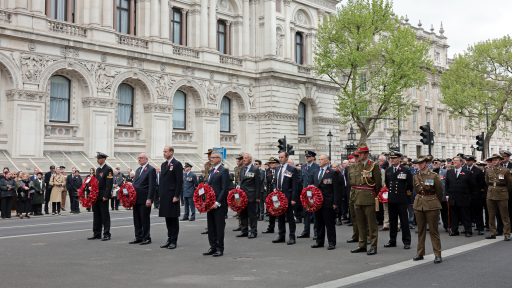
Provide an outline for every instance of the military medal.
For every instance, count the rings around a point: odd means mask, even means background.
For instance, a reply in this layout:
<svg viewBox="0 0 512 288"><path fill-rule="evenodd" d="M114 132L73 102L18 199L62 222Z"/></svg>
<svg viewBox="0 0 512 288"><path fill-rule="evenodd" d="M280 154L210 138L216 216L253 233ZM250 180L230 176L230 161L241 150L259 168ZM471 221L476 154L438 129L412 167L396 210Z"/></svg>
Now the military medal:
<svg viewBox="0 0 512 288"><path fill-rule="evenodd" d="M503 180L504 179L504 175L499 175L499 180Z"/></svg>

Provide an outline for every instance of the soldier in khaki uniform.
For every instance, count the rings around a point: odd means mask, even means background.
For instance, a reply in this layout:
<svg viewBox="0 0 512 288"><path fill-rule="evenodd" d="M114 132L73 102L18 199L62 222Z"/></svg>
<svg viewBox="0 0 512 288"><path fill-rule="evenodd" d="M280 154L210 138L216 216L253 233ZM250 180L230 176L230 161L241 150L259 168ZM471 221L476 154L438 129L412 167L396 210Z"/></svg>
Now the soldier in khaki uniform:
<svg viewBox="0 0 512 288"><path fill-rule="evenodd" d="M421 156L418 160L419 172L413 176L413 181L414 188L417 194L413 206L414 207L418 230L418 241L417 254L413 259L414 261L423 260L425 253L425 244L427 225L428 224L435 257L434 263L438 264L442 262L441 253L441 244L438 226L439 210L442 209L441 203L443 195L443 189L442 182L436 173L429 171L428 164L429 160L427 156Z"/></svg>
<svg viewBox="0 0 512 288"><path fill-rule="evenodd" d="M235 182L235 183L239 183L240 181L241 174L241 170L243 166L243 162L242 160L245 153L243 152L241 152L236 159L236 161L237 167L234 168ZM233 231L241 231L241 219L239 211L237 214L238 218L238 228L233 229ZM248 225L250 226L250 221L248 221Z"/></svg>
<svg viewBox="0 0 512 288"><path fill-rule="evenodd" d="M499 164L504 158L498 154L492 154L494 155L485 161L491 160L493 167L486 170L485 175L486 184L488 185L487 198L487 202L489 217L490 235L486 236L486 239L496 239L496 228L495 219L498 208L499 209L504 227L504 231L505 241L510 241L511 229L510 219L508 211L508 206L509 192L512 188L512 178L509 170L501 165Z"/></svg>
<svg viewBox="0 0 512 288"><path fill-rule="evenodd" d="M359 158L358 162L350 166L349 173L349 181L354 192L350 195L354 200L356 219L359 235L359 247L350 251L354 253L366 252L369 256L377 254L378 228L376 217L376 208L378 205L377 195L380 191L382 187L382 183L380 167L374 162L368 159L369 149L366 143L360 143L358 147ZM367 241L368 234L370 234L371 246L367 252Z"/></svg>

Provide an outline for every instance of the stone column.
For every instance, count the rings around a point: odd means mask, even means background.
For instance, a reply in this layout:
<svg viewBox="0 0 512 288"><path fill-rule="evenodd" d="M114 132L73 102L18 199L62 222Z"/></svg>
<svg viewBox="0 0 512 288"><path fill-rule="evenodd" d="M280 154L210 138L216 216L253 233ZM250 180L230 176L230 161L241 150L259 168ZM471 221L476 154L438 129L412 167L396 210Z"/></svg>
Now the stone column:
<svg viewBox="0 0 512 288"><path fill-rule="evenodd" d="M216 0L210 0L209 13L208 24L209 22L209 34L208 38L209 48L213 50L217 50L217 28L216 7Z"/></svg>
<svg viewBox="0 0 512 288"><path fill-rule="evenodd" d="M209 22L205 20L208 19L208 0L201 0L201 10L200 33L200 47L203 48L207 48L208 46L208 24Z"/></svg>
<svg viewBox="0 0 512 288"><path fill-rule="evenodd" d="M251 36L250 29L250 11L249 0L244 0L243 3L243 25L242 29L243 33L242 38L243 36L243 56L249 57L250 55L250 48L251 50L250 41L250 34Z"/></svg>
<svg viewBox="0 0 512 288"><path fill-rule="evenodd" d="M150 22L150 37L159 37L160 33L159 32L160 25L159 16L160 16L159 11L159 0L151 0L150 5L150 15L148 16L148 13L145 14L149 17L146 20L146 23Z"/></svg>
<svg viewBox="0 0 512 288"><path fill-rule="evenodd" d="M135 8L132 7L135 7L135 0L131 0L130 3L130 21L129 34L131 35L135 35L135 20L136 22L135 15Z"/></svg>
<svg viewBox="0 0 512 288"><path fill-rule="evenodd" d="M229 55L231 54L230 44L230 31L231 21L225 21L226 23L226 54Z"/></svg>
<svg viewBox="0 0 512 288"><path fill-rule="evenodd" d="M303 41L303 50L302 48L303 58L302 65L307 65L308 61L307 60L307 55L306 51L309 48L307 44L308 44L310 36L309 38L307 35L307 33L302 33ZM309 51L308 52L309 54Z"/></svg>
<svg viewBox="0 0 512 288"><path fill-rule="evenodd" d="M276 55L276 5L275 0L265 0L265 16L264 21L265 19L264 30L265 37L264 44L265 42L264 53L264 57L271 57Z"/></svg>
<svg viewBox="0 0 512 288"><path fill-rule="evenodd" d="M188 9L182 9L182 37L181 42L183 46L187 46L187 15Z"/></svg>
<svg viewBox="0 0 512 288"><path fill-rule="evenodd" d="M45 12L45 0L32 0L31 5L31 12L39 14L41 14Z"/></svg>
<svg viewBox="0 0 512 288"><path fill-rule="evenodd" d="M90 24L96 26L102 25L101 24L100 16L101 14L101 9L100 0L91 0L90 18Z"/></svg>
<svg viewBox="0 0 512 288"><path fill-rule="evenodd" d="M295 38L296 30L294 27L290 27L290 32L289 30L290 35L289 40L290 50L291 60L294 62L296 62L296 55Z"/></svg>
<svg viewBox="0 0 512 288"><path fill-rule="evenodd" d="M292 41L291 40L294 35L292 35L290 28L291 14L291 10L290 6L291 0L284 0L284 11L285 19L284 32L285 36L283 48L284 51L283 56L287 59L291 60L293 54L292 52L292 48L293 46L291 45Z"/></svg>
<svg viewBox="0 0 512 288"><path fill-rule="evenodd" d="M169 39L170 37L169 30L170 32L170 14L169 9L170 1L165 0L161 0L160 13L160 38L165 39Z"/></svg>
<svg viewBox="0 0 512 288"><path fill-rule="evenodd" d="M113 1L107 0L103 0L102 17L103 15L102 22L102 27L110 28L114 28L113 21L114 5ZM69 4L73 0L68 0Z"/></svg>
<svg viewBox="0 0 512 288"><path fill-rule="evenodd" d="M16 0L16 7L14 8L19 9L26 9L24 10L28 9L28 1L26 0Z"/></svg>
<svg viewBox="0 0 512 288"><path fill-rule="evenodd" d="M174 105L164 104L149 103L143 105L144 109L145 124L144 127L144 134L147 145L148 153L152 158L156 158L160 157L161 151L166 145L172 145L172 122Z"/></svg>
<svg viewBox="0 0 512 288"><path fill-rule="evenodd" d="M90 1L83 1L82 3L83 7L83 11L80 13L82 13L83 23L81 23L87 25L90 24ZM48 10L48 5L47 8Z"/></svg>
<svg viewBox="0 0 512 288"><path fill-rule="evenodd" d="M45 13L47 17L51 17L51 0L45 0ZM9 7L9 4L7 8L11 8L13 7ZM89 3L88 0L87 2Z"/></svg>

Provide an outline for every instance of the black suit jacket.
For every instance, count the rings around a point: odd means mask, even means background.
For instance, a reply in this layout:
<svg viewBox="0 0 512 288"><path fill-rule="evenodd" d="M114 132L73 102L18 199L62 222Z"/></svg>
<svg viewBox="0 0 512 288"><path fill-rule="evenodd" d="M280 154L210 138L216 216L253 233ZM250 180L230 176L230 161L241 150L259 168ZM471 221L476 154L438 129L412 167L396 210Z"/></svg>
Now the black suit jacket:
<svg viewBox="0 0 512 288"><path fill-rule="evenodd" d="M344 183L342 178L341 180L343 181L339 183L342 185L342 190L345 194L343 194L346 200L350 199L351 183L350 185L349 176L349 166L347 166L347 167L342 170L344 170L343 174L344 178L345 176L346 186L343 185Z"/></svg>
<svg viewBox="0 0 512 288"><path fill-rule="evenodd" d="M313 185L319 189L323 195L323 199L322 208L333 208L333 205L340 206L341 198L341 192L338 173L332 168L327 168L322 178L323 179L318 179L321 168L315 171L313 175Z"/></svg>
<svg viewBox="0 0 512 288"><path fill-rule="evenodd" d="M252 177L246 176L247 172L247 167L243 166L241 170L241 180L239 184L241 190L243 190L247 195L249 202L253 202L257 199L259 199L259 194L261 190L261 182L260 169L253 165L252 164L249 170L249 173L252 173Z"/></svg>
<svg viewBox="0 0 512 288"><path fill-rule="evenodd" d="M412 192L413 188L413 177L411 173L409 168L399 165L397 171L393 173L394 167L390 166L390 167L386 169L385 178L385 184L388 189L388 203L408 203L408 197L407 192L408 190ZM399 175L402 178L406 179L399 179ZM378 190L377 193L381 193Z"/></svg>
<svg viewBox="0 0 512 288"><path fill-rule="evenodd" d="M104 163L103 168L97 168L95 177L98 181L99 191L98 196L98 200L99 202L102 197L109 199L111 198L111 194L113 186L113 172L112 168L108 165Z"/></svg>
<svg viewBox="0 0 512 288"><path fill-rule="evenodd" d="M51 185L50 187L49 183L51 179L51 174L52 176L51 172L46 172L44 177L44 181L47 192L49 189L51 192Z"/></svg>
<svg viewBox="0 0 512 288"><path fill-rule="evenodd" d="M470 206L470 199L472 192L475 188L475 183L473 179L471 171L462 168L458 178L456 177L455 168L447 171L445 183L446 196L449 196L449 201L450 205L466 206Z"/></svg>
<svg viewBox="0 0 512 288"><path fill-rule="evenodd" d="M468 168L469 171L471 171L472 176L475 183L475 187L472 192L471 198L481 198L482 194L484 194L486 185L485 179L485 175L483 171L475 165L473 165L471 169Z"/></svg>
<svg viewBox="0 0 512 288"><path fill-rule="evenodd" d="M156 185L156 169L148 163L144 169L140 169L140 167L136 170L134 180L132 184L135 189L137 197L135 202L138 204L144 204L148 200L152 200L154 193ZM122 191L119 192L122 193Z"/></svg>
<svg viewBox="0 0 512 288"><path fill-rule="evenodd" d="M289 203L289 208L292 201L298 202L297 197L298 174L296 168L287 164L286 169L288 176L284 175L281 177L283 177L281 190L285 195ZM274 189L278 189L278 177L281 166L279 166L275 169L274 180Z"/></svg>
<svg viewBox="0 0 512 288"><path fill-rule="evenodd" d="M209 176L209 180L207 182L210 187L214 190L216 197L216 202L219 202L223 206L227 206L227 196L229 192L230 186L229 173L227 169L221 165L221 166Z"/></svg>
<svg viewBox="0 0 512 288"><path fill-rule="evenodd" d="M161 166L161 171L159 187L160 206L159 211L159 217L180 217L180 201L173 202L173 197L179 198L182 190L183 184L183 167L181 163L177 160L174 157L171 162L171 167L167 167L167 161L164 161Z"/></svg>

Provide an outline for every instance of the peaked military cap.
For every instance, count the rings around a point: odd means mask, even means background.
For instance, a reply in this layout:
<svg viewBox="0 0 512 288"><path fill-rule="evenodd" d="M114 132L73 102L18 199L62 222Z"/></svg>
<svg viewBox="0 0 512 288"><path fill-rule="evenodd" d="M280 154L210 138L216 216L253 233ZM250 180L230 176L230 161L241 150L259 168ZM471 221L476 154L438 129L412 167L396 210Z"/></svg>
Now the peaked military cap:
<svg viewBox="0 0 512 288"><path fill-rule="evenodd" d="M61 166L58 168L62 169L65 169L65 166Z"/></svg>
<svg viewBox="0 0 512 288"><path fill-rule="evenodd" d="M462 157L464 160L465 155L462 153L458 153L457 155L458 157Z"/></svg>
<svg viewBox="0 0 512 288"><path fill-rule="evenodd" d="M185 162L185 169L187 167L191 167L192 169L193 166L187 162Z"/></svg>
<svg viewBox="0 0 512 288"><path fill-rule="evenodd" d="M447 162L452 162L452 159L451 158L447 158L446 161Z"/></svg>
<svg viewBox="0 0 512 288"><path fill-rule="evenodd" d="M267 162L270 163L279 163L279 161L274 157L270 157L269 161Z"/></svg>
<svg viewBox="0 0 512 288"><path fill-rule="evenodd" d="M100 159L105 158L105 159L109 157L109 156L104 153L100 152L97 152L97 157L95 158Z"/></svg>
<svg viewBox="0 0 512 288"><path fill-rule="evenodd" d="M428 156L422 155L420 155L417 160L418 162L419 163L424 162L428 162Z"/></svg>
<svg viewBox="0 0 512 288"><path fill-rule="evenodd" d="M383 152L382 151L381 155L387 156L391 154L387 152Z"/></svg>
<svg viewBox="0 0 512 288"><path fill-rule="evenodd" d="M440 162L440 159L438 158L434 158L433 161L437 161Z"/></svg>
<svg viewBox="0 0 512 288"><path fill-rule="evenodd" d="M508 157L512 156L512 153L510 151L506 150L501 150L500 153L501 156L504 157Z"/></svg>
<svg viewBox="0 0 512 288"><path fill-rule="evenodd" d="M410 165L412 164L410 163L409 162L404 160L405 161L401 161L401 165L411 166Z"/></svg>
<svg viewBox="0 0 512 288"><path fill-rule="evenodd" d="M476 161L476 157L472 155L466 155L464 159L467 161Z"/></svg>
<svg viewBox="0 0 512 288"><path fill-rule="evenodd" d="M208 149L208 151L204 154L208 154L208 155L212 153L212 152L216 150L213 149Z"/></svg>
<svg viewBox="0 0 512 288"><path fill-rule="evenodd" d="M389 157L392 158L401 158L402 156L403 155L399 152L397 152L393 151L389 153ZM381 155L385 155L384 153Z"/></svg>
<svg viewBox="0 0 512 288"><path fill-rule="evenodd" d="M483 161L480 161L475 164L478 166L484 166L487 164Z"/></svg>
<svg viewBox="0 0 512 288"><path fill-rule="evenodd" d="M366 143L363 142L359 144L358 147L357 152L370 152L370 151Z"/></svg>
<svg viewBox="0 0 512 288"><path fill-rule="evenodd" d="M243 159L245 153L243 152L241 152L237 157L236 159L238 160L239 159Z"/></svg>
<svg viewBox="0 0 512 288"><path fill-rule="evenodd" d="M317 154L313 151L309 150L305 150L305 157L315 157Z"/></svg>
<svg viewBox="0 0 512 288"><path fill-rule="evenodd" d="M439 161L443 163L447 162L446 161L445 159L440 158Z"/></svg>
<svg viewBox="0 0 512 288"><path fill-rule="evenodd" d="M413 159L412 162L412 164L419 164L419 160L417 159Z"/></svg>

